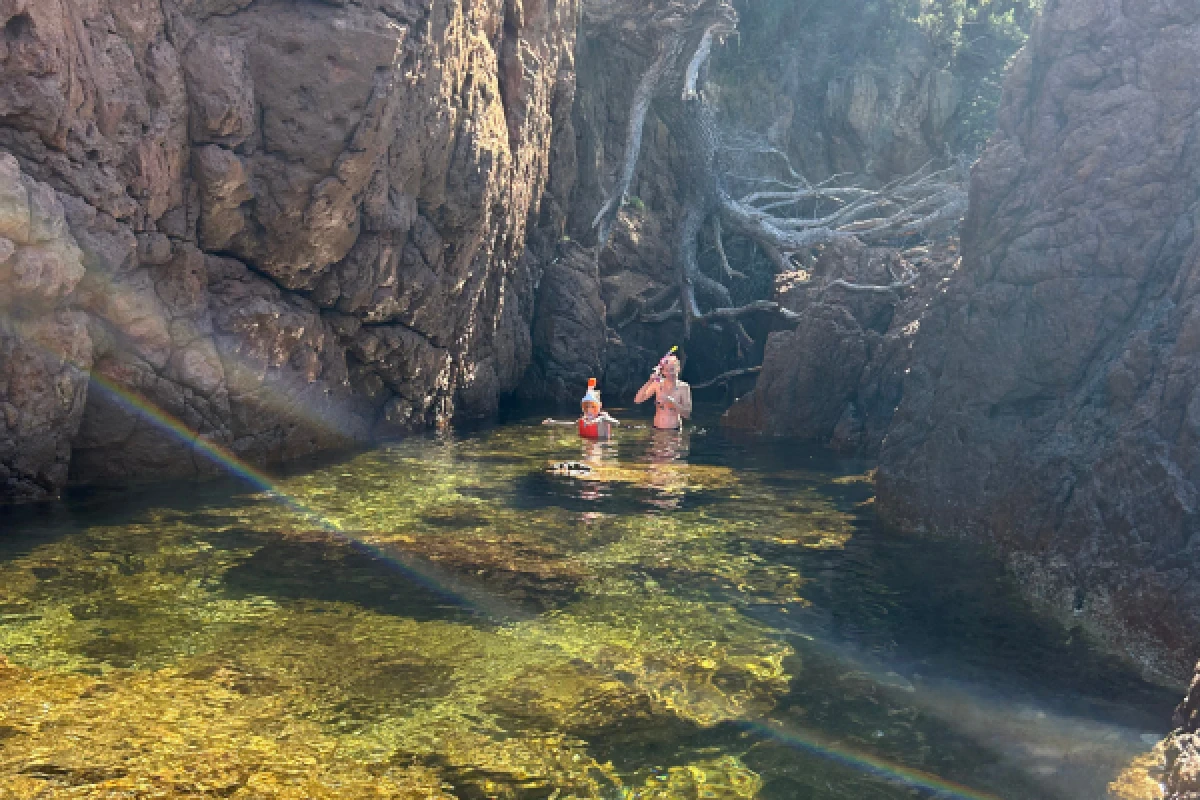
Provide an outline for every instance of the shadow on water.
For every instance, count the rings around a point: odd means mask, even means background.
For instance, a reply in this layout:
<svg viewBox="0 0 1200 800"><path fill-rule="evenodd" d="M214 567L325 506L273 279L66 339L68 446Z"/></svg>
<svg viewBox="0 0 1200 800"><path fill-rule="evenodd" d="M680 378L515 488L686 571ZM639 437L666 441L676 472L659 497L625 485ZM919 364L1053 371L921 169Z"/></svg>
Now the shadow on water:
<svg viewBox="0 0 1200 800"><path fill-rule="evenodd" d="M224 573L223 584L230 597L241 599L254 596L266 596L278 600L299 600L349 604L381 613L420 621L451 620L460 622L477 621L480 617L462 598L423 583L394 560L349 542L323 534L301 535L292 534L285 537L256 535L257 547L252 555Z"/></svg>
<svg viewBox="0 0 1200 800"><path fill-rule="evenodd" d="M1160 729L1178 699L1174 690L1147 683L1129 664L1097 649L1080 628L1069 628L1031 609L1009 573L981 547L966 542L917 539L871 524L869 519L859 523L857 533L842 550L815 552L801 565L811 580L805 587L811 608L782 620L777 615L769 621L783 630L798 629L831 645L859 653L910 679L938 680L951 676L960 683L983 687L1012 701L1034 703L1068 714L1076 714L1147 730ZM759 553L766 558L779 557L766 548Z"/></svg>
<svg viewBox="0 0 1200 800"><path fill-rule="evenodd" d="M240 480L228 477L204 481L174 481L125 487L73 487L66 490L61 498L15 506L0 506L0 562L23 557L39 547L99 527L128 525L143 519L156 510L165 510L175 515L185 516L202 525L207 514L214 527L226 521L229 506L251 502L256 490Z"/></svg>
<svg viewBox="0 0 1200 800"><path fill-rule="evenodd" d="M599 480L592 484L584 484L583 490L578 480L543 472L525 475L505 489L480 488L467 491L469 495L491 502L503 502L512 508L522 510L541 510L555 508L577 513L592 512L619 514L662 508L658 501L662 493L660 489L632 484ZM693 511L730 502L728 495L700 488L690 488L681 492L670 508L674 511Z"/></svg>

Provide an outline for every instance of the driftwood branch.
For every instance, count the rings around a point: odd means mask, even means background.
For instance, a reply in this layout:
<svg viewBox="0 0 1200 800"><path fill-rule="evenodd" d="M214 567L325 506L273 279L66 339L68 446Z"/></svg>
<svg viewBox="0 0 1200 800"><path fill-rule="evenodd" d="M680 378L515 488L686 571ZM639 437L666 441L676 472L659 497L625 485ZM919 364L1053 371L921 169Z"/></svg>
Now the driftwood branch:
<svg viewBox="0 0 1200 800"><path fill-rule="evenodd" d="M886 293L895 292L914 285L920 276L915 272L911 272L905 279L895 281L889 284L878 285L870 284L860 284L847 281L843 279L838 279L830 282L825 288L839 288L853 292Z"/></svg>
<svg viewBox="0 0 1200 800"><path fill-rule="evenodd" d="M683 40L678 34L669 33L660 43L658 56L642 77L635 91L631 108L624 153L617 181L606 202L594 219L592 227L597 230L597 258L608 242L612 228L622 206L626 203L639 158L646 117L652 102L683 48Z"/></svg>
<svg viewBox="0 0 1200 800"><path fill-rule="evenodd" d="M720 28L720 24L716 23L707 27L695 52L689 63L685 77L682 98L685 102L698 99L699 92L697 87L701 71L707 63L710 56L714 37Z"/></svg>
<svg viewBox="0 0 1200 800"><path fill-rule="evenodd" d="M694 321L700 324L708 324L722 320L735 320L741 317L758 313L772 313L788 321L795 321L801 318L799 314L771 300L759 300L735 307L720 307L694 317ZM638 322L651 323L659 323L682 318L682 311L676 303L669 308L660 312L643 314L638 318Z"/></svg>

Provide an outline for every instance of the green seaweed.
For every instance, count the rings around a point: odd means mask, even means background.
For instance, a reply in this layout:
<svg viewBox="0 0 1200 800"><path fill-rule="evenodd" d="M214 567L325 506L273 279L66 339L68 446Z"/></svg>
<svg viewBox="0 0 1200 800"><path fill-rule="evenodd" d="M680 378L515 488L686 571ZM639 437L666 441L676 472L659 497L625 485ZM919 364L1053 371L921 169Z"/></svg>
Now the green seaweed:
<svg viewBox="0 0 1200 800"><path fill-rule="evenodd" d="M797 555L845 546L861 519L847 496L857 484L803 469L749 470L687 461L687 440L664 440L645 430L625 430L618 443L596 447L552 429L513 425L466 438L418 438L280 481L275 494L230 493L200 508L180 498L130 511L121 522L78 525L0 563L0 798L440 798L724 800L773 796L761 771L801 769L814 798L826 787L868 787L872 797L907 797L907 790L861 774L846 783L845 768L736 731L775 718L795 721L811 657L756 612L805 609L808 582ZM878 686L816 668L817 686L838 686L835 700L819 692L803 704L855 730L886 730L897 761L932 764L926 731L941 724L905 706L881 707ZM547 474L547 463L577 456L594 468L582 479ZM961 769L977 757L966 747Z"/></svg>

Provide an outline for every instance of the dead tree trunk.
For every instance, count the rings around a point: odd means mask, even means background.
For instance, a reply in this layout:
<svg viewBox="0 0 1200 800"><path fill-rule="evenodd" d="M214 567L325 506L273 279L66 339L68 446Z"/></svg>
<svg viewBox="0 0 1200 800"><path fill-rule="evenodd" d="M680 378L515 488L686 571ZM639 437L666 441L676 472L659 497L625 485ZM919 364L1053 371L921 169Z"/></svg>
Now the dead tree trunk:
<svg viewBox="0 0 1200 800"><path fill-rule="evenodd" d="M933 227L957 220L966 209L965 164L953 163L935 170L928 165L914 174L879 188L811 184L793 170L782 152L751 137L723 135L705 88L710 58L715 47L736 30L737 16L729 0L612 0L591 10L592 24L617 24L626 33L630 18L635 19L642 49L655 53L632 97L625 149L613 190L592 224L597 233L597 256L606 245L637 170L646 118L651 109L664 121L686 158L685 172L678 179L686 195L675 248L676 284L670 292L660 292L625 324L681 318L687 339L696 324L720 323L737 337L740 351L752 343L739 318L750 313L774 313L785 319L796 316L767 300L734 307L725 281L739 275L729 264L722 239L726 232L755 241L780 272L796 270L795 258L809 262L813 248L847 237L869 244L922 233ZM732 155L750 153L773 158L780 165L775 175L732 174L725 164ZM825 287L848 291L899 292L912 285L919 276L911 267L887 285L866 285L837 280ZM700 237L705 229L713 231L722 267L719 280L702 273L698 257Z"/></svg>

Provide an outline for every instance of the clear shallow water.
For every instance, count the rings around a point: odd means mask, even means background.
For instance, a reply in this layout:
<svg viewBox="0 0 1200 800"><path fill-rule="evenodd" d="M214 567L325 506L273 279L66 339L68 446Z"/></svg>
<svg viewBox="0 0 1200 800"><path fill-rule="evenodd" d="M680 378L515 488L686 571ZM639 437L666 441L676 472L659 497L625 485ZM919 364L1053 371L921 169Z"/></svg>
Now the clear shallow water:
<svg viewBox="0 0 1200 800"><path fill-rule="evenodd" d="M469 798L632 798L660 800L969 798L1096 800L1155 796L1152 746L1167 724L1175 693L1147 685L1069 631L1033 616L997 565L963 543L919 541L875 527L865 466L786 444L698 430L682 437L626 427L615 443L584 443L568 430L516 423L471 434L416 438L277 480L289 503L235 482L78 494L50 507L0 511L0 797ZM570 460L591 465L587 475L549 474L548 463Z"/></svg>

